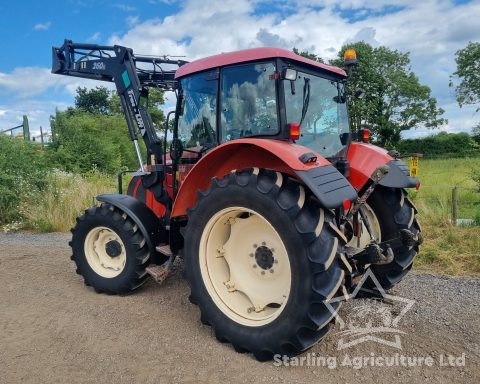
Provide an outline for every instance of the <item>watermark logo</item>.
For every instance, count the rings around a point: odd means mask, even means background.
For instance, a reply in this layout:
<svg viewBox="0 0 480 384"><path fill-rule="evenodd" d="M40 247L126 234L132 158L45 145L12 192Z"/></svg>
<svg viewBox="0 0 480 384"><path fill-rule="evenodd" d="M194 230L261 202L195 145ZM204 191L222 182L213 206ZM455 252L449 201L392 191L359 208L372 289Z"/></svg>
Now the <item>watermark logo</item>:
<svg viewBox="0 0 480 384"><path fill-rule="evenodd" d="M333 298L324 302L338 322L341 330L338 334L341 336L338 342L338 350L342 350L364 342L371 341L402 350L401 338L400 335L405 334L398 326L401 320L414 304L415 300L405 298L388 294L382 287L372 270L368 269L355 289L349 296L346 292L343 296ZM354 308L353 313L346 319L342 318L332 304L354 298L361 295L361 293L376 293L377 300L368 299ZM370 278L375 287L375 291L364 287L365 283ZM398 313L394 313L392 304L399 303L402 308Z"/></svg>

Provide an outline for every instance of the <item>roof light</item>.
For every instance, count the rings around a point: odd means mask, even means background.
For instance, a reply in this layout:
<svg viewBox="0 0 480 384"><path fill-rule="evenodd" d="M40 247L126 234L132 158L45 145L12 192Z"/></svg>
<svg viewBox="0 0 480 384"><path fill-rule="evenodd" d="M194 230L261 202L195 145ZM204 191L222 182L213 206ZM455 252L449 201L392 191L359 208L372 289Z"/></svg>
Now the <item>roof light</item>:
<svg viewBox="0 0 480 384"><path fill-rule="evenodd" d="M344 53L344 59L343 64L347 66L349 65L353 65L357 64L357 57L356 52L354 49L350 48L351 49L347 49Z"/></svg>
<svg viewBox="0 0 480 384"><path fill-rule="evenodd" d="M295 69L289 68L285 68L283 72L283 79L287 80L294 81L297 79L297 72Z"/></svg>

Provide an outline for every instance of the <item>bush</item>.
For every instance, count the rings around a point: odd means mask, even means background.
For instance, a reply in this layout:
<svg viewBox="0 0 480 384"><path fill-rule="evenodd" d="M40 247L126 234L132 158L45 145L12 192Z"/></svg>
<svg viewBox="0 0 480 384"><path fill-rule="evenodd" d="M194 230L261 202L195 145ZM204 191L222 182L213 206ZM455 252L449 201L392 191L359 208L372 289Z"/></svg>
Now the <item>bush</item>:
<svg viewBox="0 0 480 384"><path fill-rule="evenodd" d="M71 109L64 112L57 112L51 124L53 136L52 145L47 148L47 157L55 167L65 171L84 174L91 171L98 170L105 173L114 174L123 167L135 169L138 165L134 148L129 136L124 117L120 115L97 115L82 111Z"/></svg>
<svg viewBox="0 0 480 384"><path fill-rule="evenodd" d="M419 139L410 139L402 140L395 148L401 153L407 154L412 153L421 153L425 156L440 157L463 157L480 155L480 146L473 138L466 133L453 134L453 133L440 132L439 134Z"/></svg>
<svg viewBox="0 0 480 384"><path fill-rule="evenodd" d="M45 160L38 146L16 138L3 135L0 135L0 223L22 223L25 217L21 210L21 202L27 199L35 203L46 185L47 167Z"/></svg>

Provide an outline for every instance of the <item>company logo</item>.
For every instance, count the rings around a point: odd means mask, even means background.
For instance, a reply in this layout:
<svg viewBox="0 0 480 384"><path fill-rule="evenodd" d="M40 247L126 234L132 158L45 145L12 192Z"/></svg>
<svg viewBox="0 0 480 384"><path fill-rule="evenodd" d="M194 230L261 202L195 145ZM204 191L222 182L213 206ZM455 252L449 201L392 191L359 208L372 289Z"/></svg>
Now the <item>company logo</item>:
<svg viewBox="0 0 480 384"><path fill-rule="evenodd" d="M328 308L335 317L340 326L341 331L337 333L340 337L337 350L345 349L367 341L371 341L402 350L401 337L399 336L406 333L399 329L399 324L401 320L414 304L414 300L388 294L382 287L372 271L369 268L351 295L346 294L340 297L336 297L326 301L325 303ZM333 303L355 298L362 293L375 293L376 299L372 299L362 300L353 310L348 318L343 319L332 305ZM375 291L364 287L365 282L370 278L375 287ZM394 308L392 304L400 304L401 308L400 311L394 312Z"/></svg>

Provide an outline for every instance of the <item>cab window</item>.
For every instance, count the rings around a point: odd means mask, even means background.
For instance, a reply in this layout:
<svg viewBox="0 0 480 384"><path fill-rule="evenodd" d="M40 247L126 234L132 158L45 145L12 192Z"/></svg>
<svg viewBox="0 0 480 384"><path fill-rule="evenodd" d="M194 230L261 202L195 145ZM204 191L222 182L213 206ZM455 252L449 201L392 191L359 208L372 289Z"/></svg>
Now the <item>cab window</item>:
<svg viewBox="0 0 480 384"><path fill-rule="evenodd" d="M182 143L185 149L201 151L216 145L216 109L218 85L218 76L216 71L209 71L190 76L181 80L181 84L184 96L184 101L183 114L179 117L178 130L178 136Z"/></svg>
<svg viewBox="0 0 480 384"><path fill-rule="evenodd" d="M265 63L248 64L224 68L222 71L221 108L221 141L224 142L238 138L259 135L276 135L279 130L276 97L276 68L273 62Z"/></svg>

